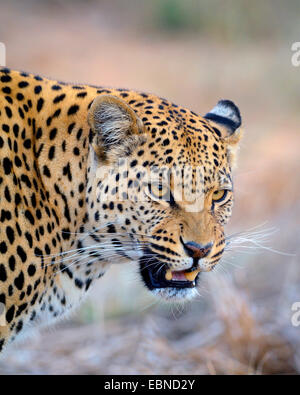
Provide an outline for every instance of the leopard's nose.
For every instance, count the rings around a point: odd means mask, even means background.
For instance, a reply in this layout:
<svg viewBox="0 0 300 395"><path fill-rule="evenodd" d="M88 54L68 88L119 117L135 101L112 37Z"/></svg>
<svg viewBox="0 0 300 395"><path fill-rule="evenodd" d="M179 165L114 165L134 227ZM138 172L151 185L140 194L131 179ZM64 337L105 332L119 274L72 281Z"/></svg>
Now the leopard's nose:
<svg viewBox="0 0 300 395"><path fill-rule="evenodd" d="M196 242L191 241L183 243L184 247L184 248L187 255L195 259L201 259L207 256L210 252L213 245L213 243L212 242L208 243L205 245L196 243Z"/></svg>

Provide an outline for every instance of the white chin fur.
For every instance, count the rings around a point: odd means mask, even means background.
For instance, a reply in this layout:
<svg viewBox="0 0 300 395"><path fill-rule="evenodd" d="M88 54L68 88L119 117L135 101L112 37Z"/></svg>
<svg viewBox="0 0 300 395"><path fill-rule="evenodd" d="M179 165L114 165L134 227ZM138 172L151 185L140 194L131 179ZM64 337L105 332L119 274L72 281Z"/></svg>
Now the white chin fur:
<svg viewBox="0 0 300 395"><path fill-rule="evenodd" d="M152 294L163 299L167 301L178 302L188 301L192 299L198 295L196 288L187 288L181 289L169 287L165 288L159 288L152 290L151 289Z"/></svg>

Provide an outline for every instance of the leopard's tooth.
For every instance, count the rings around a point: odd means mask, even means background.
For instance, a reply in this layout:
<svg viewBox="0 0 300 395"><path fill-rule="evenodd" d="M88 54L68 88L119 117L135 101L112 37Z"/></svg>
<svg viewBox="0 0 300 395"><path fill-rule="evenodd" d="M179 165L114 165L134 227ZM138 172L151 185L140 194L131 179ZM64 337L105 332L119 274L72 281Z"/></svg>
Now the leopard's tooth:
<svg viewBox="0 0 300 395"><path fill-rule="evenodd" d="M169 268L166 272L165 276L166 280L171 281L172 279L172 272Z"/></svg>
<svg viewBox="0 0 300 395"><path fill-rule="evenodd" d="M185 272L184 275L185 273L185 278L189 281L193 282L195 279L197 275L200 271L200 269L196 269L198 270L195 270L191 272Z"/></svg>

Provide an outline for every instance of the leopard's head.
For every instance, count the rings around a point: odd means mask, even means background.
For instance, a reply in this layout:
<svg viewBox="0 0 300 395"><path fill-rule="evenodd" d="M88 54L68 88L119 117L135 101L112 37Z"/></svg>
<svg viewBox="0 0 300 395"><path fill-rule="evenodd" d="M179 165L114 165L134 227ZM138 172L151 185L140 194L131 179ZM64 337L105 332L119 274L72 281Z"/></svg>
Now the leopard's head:
<svg viewBox="0 0 300 395"><path fill-rule="evenodd" d="M111 263L125 259L139 262L139 271L144 284L149 290L165 299L188 299L195 295L200 272L212 270L221 259L225 245L224 226L230 218L233 202L232 170L235 160L235 155L241 135L241 118L239 110L230 100L220 100L215 108L202 117L188 110L154 96L147 100L141 95L136 94L133 106L116 96L104 95L96 98L89 110L89 123L93 134L89 160L87 196L91 241L99 246L98 253L102 260Z"/></svg>

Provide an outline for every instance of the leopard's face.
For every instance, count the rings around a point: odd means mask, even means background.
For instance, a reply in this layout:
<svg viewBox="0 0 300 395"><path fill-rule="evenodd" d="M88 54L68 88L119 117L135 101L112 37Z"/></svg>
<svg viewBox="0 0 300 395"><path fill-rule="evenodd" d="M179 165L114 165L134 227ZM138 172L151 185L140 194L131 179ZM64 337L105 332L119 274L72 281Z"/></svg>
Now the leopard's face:
<svg viewBox="0 0 300 395"><path fill-rule="evenodd" d="M89 243L99 245L98 255L104 262L113 263L123 260L133 260L138 262L140 275L146 287L154 293L166 299L186 299L195 296L200 273L212 270L220 261L225 245L224 226L230 217L233 203L233 187L231 170L233 163L233 154L240 136L238 129L241 123L239 111L231 101L221 101L215 109L202 118L187 110L158 103L159 117L152 116L140 118L126 103L112 96L104 96L95 100L90 111L89 120L94 136L89 162L87 196L90 232Z"/></svg>

